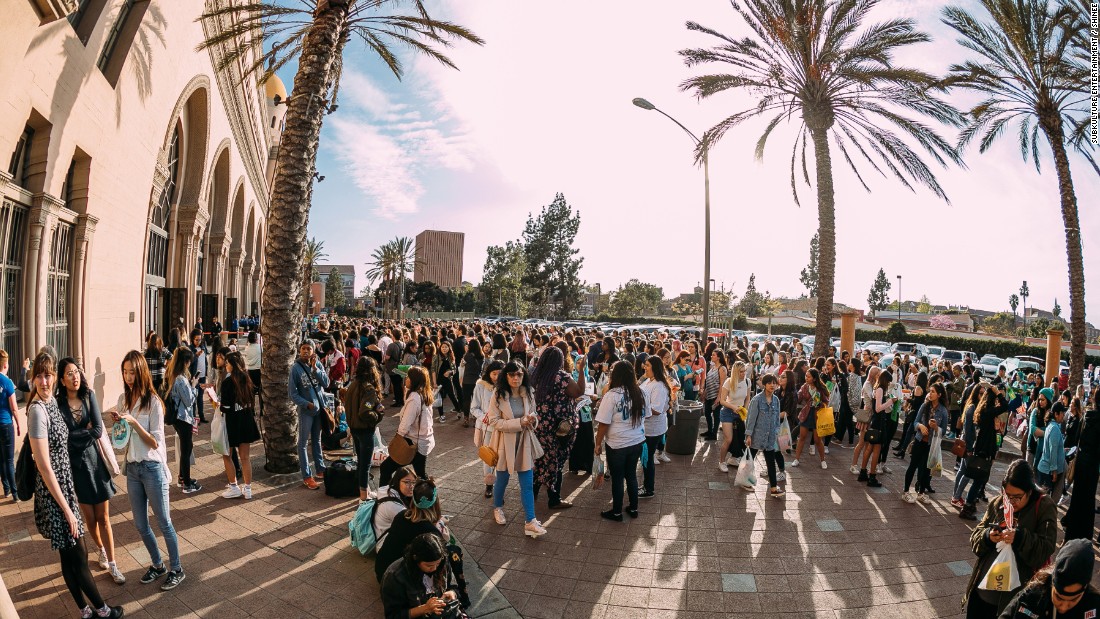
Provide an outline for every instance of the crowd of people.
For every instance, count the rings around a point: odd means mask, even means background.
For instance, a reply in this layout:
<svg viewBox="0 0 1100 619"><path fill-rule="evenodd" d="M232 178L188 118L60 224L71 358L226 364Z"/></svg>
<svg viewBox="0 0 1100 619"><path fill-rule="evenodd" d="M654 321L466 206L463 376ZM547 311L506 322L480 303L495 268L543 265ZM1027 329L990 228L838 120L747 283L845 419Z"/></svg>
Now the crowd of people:
<svg viewBox="0 0 1100 619"><path fill-rule="evenodd" d="M298 451L304 487L315 490L325 483L326 451L354 445L360 510L367 510L386 617L460 616L470 602L463 575L461 546L450 533L432 474L436 424L459 423L470 431L493 521L506 526L505 495L513 477L518 487L525 535L536 539L549 533L534 511L543 490L550 510L572 508L562 492L564 474L593 477L594 486L610 485L611 506L598 516L616 522L638 517L644 500L660 494L659 465L672 461L664 450L674 411L698 400L706 428L696 428L714 467L748 491L765 478L769 496L782 501L788 475L811 458L822 468L849 462L855 480L876 488L891 470L890 456L905 462L903 502L932 504L940 474L954 456L955 482L940 489L963 519L978 521L971 539L978 563L964 602L968 617L995 617L1022 597L1035 586L1055 586L1054 603L1088 592L1059 586L1046 568L1057 548L1060 507L1065 540L1092 539L1100 432L1097 395L1044 385L1040 376L1001 372L989 378L973 365L898 354L887 362L870 350L812 355L800 343L683 336L473 322L391 321L338 318L305 323L288 390L298 412ZM185 494L203 489L190 474L194 440L208 401L217 419L210 443L222 457L228 484L222 498L251 499L250 445L259 440L261 338L253 331L234 341L197 329L164 343L152 332L144 351L130 351L119 366L126 389L112 412L110 429L77 363L43 349L28 366L22 386L0 376L0 439L10 435L17 388L29 392L27 432L39 475L35 484L35 523L60 554L62 573L82 616L121 616L121 608L106 608L89 571L82 535L97 547L100 566L121 584L126 579L116 567L108 505L115 488L110 440L125 453L123 465L134 522L152 560L141 581L172 589L185 579L169 508L170 478L164 428L171 425L179 439L177 488ZM1015 554L1021 587L993 594L978 583L1006 543ZM1020 437L1024 455L1010 466L995 497L985 500L992 465L1007 433ZM12 439L4 439L4 495L15 494ZM399 409L397 431L387 444L377 431L389 405ZM169 555L165 562L147 516L152 509ZM376 485L370 462L382 457Z"/></svg>

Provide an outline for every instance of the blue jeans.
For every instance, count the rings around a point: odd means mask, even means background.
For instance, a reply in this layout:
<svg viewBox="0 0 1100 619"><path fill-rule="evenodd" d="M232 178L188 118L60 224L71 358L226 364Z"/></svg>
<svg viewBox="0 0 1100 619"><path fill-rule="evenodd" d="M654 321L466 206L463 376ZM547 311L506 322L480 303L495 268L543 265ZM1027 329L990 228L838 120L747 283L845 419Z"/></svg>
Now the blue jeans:
<svg viewBox="0 0 1100 619"><path fill-rule="evenodd" d="M966 465L966 460L962 459L957 474L954 489L953 499L962 500L967 487L972 480L965 475Z"/></svg>
<svg viewBox="0 0 1100 619"><path fill-rule="evenodd" d="M303 479L313 476L323 476L324 464L320 440L321 434L321 423L319 413L311 416L299 411L298 418L299 422L298 445L298 455ZM307 455L307 441L313 457L313 471L311 475L310 461Z"/></svg>
<svg viewBox="0 0 1100 619"><path fill-rule="evenodd" d="M14 434L14 424L0 424L0 477L5 495L16 492L16 484L14 470L15 445Z"/></svg>
<svg viewBox="0 0 1100 619"><path fill-rule="evenodd" d="M525 521L535 520L535 503L533 489L533 470L516 472L520 487L521 500L525 513ZM503 507L504 501L504 494L510 478L509 471L497 471L493 490L493 502L495 508Z"/></svg>
<svg viewBox="0 0 1100 619"><path fill-rule="evenodd" d="M151 506L167 546L172 571L182 570L176 532L170 518L169 507L169 483L166 464L153 461L144 461L139 463L128 462L126 466L127 486L135 526L150 556L153 566L159 566L163 564L161 555L153 532L149 522L148 511Z"/></svg>

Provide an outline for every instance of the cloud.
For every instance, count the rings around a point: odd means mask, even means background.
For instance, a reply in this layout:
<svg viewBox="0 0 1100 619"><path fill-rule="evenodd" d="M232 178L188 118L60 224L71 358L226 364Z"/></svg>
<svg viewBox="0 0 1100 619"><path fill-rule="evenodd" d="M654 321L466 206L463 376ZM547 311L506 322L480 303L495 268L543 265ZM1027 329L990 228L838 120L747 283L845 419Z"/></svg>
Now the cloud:
<svg viewBox="0 0 1100 619"><path fill-rule="evenodd" d="M440 169L469 171L474 168L475 154L469 133L451 118L426 119L418 108L435 110L438 106L429 90L418 93L420 101L409 103L399 101L375 84L362 72L345 70L342 80L341 113L328 120L332 138L324 143L366 199L367 207L383 219L396 220L420 210L420 201L425 194L427 179Z"/></svg>

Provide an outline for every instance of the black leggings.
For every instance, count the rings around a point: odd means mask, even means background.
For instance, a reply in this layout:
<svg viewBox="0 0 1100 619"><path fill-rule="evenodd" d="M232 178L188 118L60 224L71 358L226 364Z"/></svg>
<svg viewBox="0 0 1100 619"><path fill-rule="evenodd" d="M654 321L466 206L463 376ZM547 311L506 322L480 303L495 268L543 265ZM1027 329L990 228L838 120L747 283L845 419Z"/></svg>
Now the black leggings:
<svg viewBox="0 0 1100 619"><path fill-rule="evenodd" d="M704 400L704 414L707 425L707 434L711 435L715 434L720 426L720 423L717 414L718 410L714 407L718 400L715 398Z"/></svg>
<svg viewBox="0 0 1100 619"><path fill-rule="evenodd" d="M179 455L180 463L179 476L186 485L194 481L190 476L191 470L190 460L193 450L193 438L194 434L192 425L177 419L172 424L176 432L179 442Z"/></svg>
<svg viewBox="0 0 1100 619"><path fill-rule="evenodd" d="M471 411L470 409L473 395L476 384L463 384L461 392L461 411L465 416L469 416Z"/></svg>
<svg viewBox="0 0 1100 619"><path fill-rule="evenodd" d="M82 539L73 546L59 551L63 578L79 609L86 607L85 596L94 609L100 609L104 606L104 602L93 579L87 563L87 553Z"/></svg>
<svg viewBox="0 0 1100 619"><path fill-rule="evenodd" d="M449 398L456 412L462 412L462 407L455 393L453 384L449 378L445 378L440 381L440 387L442 391L441 398ZM440 408L440 413L442 413L442 405Z"/></svg>
<svg viewBox="0 0 1100 619"><path fill-rule="evenodd" d="M380 466L380 471L379 486L388 486L393 473L403 467L391 458L387 457ZM411 464L417 476L422 479L426 479L426 456L417 452Z"/></svg>
<svg viewBox="0 0 1100 619"><path fill-rule="evenodd" d="M835 440L840 444L847 432L849 445L852 445L857 437L857 431L855 427L855 421L852 412L846 405L842 405L838 414L838 418L836 421L836 429Z"/></svg>
<svg viewBox="0 0 1100 619"><path fill-rule="evenodd" d="M781 453L778 451L766 450L762 452L765 460L769 482L769 487L773 488L777 487L777 467L781 467L783 461ZM759 450L749 447L750 459L754 460ZM752 464L755 466L755 462Z"/></svg>
<svg viewBox="0 0 1100 619"><path fill-rule="evenodd" d="M912 451L909 465L906 471L905 478L905 492L908 492L913 481L915 473L917 477L916 491L919 493L925 492L930 486L930 471L927 465L930 449L930 444L926 441L914 441L912 447Z"/></svg>

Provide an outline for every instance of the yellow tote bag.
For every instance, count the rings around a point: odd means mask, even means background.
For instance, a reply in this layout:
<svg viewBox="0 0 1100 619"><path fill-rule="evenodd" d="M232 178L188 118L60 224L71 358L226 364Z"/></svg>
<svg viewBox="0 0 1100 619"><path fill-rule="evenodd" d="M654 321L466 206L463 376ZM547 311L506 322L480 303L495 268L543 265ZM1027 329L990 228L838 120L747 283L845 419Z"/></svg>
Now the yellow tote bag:
<svg viewBox="0 0 1100 619"><path fill-rule="evenodd" d="M816 412L816 429L819 437L823 437L835 434L834 412L832 407L823 407Z"/></svg>

